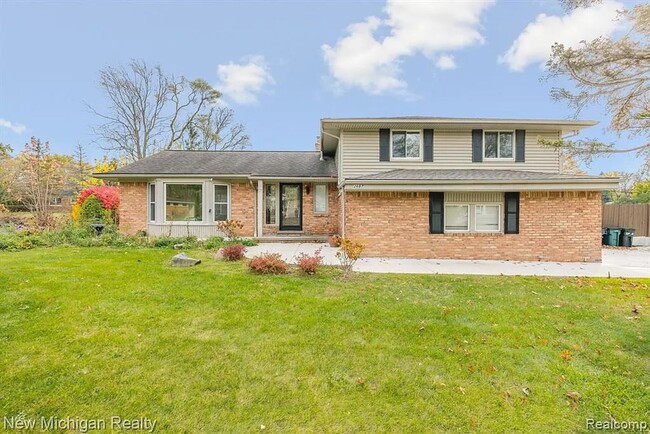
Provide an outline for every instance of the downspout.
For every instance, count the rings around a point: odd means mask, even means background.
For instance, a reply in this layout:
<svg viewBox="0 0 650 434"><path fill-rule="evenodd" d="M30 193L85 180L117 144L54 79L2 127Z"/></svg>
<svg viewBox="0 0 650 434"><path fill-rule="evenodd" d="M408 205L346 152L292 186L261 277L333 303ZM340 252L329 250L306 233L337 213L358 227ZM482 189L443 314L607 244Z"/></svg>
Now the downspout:
<svg viewBox="0 0 650 434"><path fill-rule="evenodd" d="M342 163L339 166L338 161L336 161L338 178L337 187L339 191L340 202L341 206L340 213L341 211L341 223L342 223L340 228L341 236L345 238L345 208L346 202L345 198L344 181L342 178ZM342 156L341 141L340 137L326 132L322 127L321 130L321 134L329 136L337 140L338 148L339 153L341 162L342 162ZM321 143L321 159L322 157L322 141Z"/></svg>
<svg viewBox="0 0 650 434"><path fill-rule="evenodd" d="M253 188L255 192L255 198L254 205L255 203L254 222L254 237L258 237L258 207L259 209L258 200L258 193L255 184L252 179L249 179L249 183Z"/></svg>

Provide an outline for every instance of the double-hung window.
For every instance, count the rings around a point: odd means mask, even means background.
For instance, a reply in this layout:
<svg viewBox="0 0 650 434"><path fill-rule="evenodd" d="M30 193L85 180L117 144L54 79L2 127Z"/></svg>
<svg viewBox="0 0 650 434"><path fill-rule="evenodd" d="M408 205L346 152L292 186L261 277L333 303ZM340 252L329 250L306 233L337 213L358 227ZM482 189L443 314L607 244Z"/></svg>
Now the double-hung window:
<svg viewBox="0 0 650 434"><path fill-rule="evenodd" d="M214 220L218 222L228 220L229 209L229 192L228 185L214 185Z"/></svg>
<svg viewBox="0 0 650 434"><path fill-rule="evenodd" d="M156 205L155 200L156 184L154 183L150 183L149 186L149 193L148 191L149 198L148 203L149 201L149 221L151 222L155 222L156 218Z"/></svg>
<svg viewBox="0 0 650 434"><path fill-rule="evenodd" d="M422 151L422 143L420 131L392 131L391 138L391 159L413 159L417 160L421 159Z"/></svg>
<svg viewBox="0 0 650 434"><path fill-rule="evenodd" d="M475 231L480 232L498 232L500 229L500 206L496 204L482 204L474 206L475 214Z"/></svg>
<svg viewBox="0 0 650 434"><path fill-rule="evenodd" d="M449 204L445 206L445 211L444 215L445 219L445 231L455 232L456 231L469 231L469 205L463 204Z"/></svg>
<svg viewBox="0 0 650 434"><path fill-rule="evenodd" d="M486 131L484 134L484 159L513 159L514 155L514 133L511 131Z"/></svg>

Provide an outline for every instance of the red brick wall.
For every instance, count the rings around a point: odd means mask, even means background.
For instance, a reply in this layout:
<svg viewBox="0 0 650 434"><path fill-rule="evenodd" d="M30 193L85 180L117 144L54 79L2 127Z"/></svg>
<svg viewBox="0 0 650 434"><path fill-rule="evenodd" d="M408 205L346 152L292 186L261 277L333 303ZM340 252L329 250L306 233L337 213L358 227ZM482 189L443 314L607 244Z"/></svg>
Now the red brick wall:
<svg viewBox="0 0 650 434"><path fill-rule="evenodd" d="M479 259L546 261L601 261L601 194L597 192L522 192L520 198L520 233L508 235L500 234L428 234L428 193L372 193L346 192L346 203L345 216L347 237L364 241L367 245L365 255L370 256L383 256L417 258Z"/></svg>
<svg viewBox="0 0 650 434"><path fill-rule="evenodd" d="M141 230L146 231L148 214L147 183L143 182L122 182L119 184L120 192L119 221L119 228L121 232L128 234L133 234Z"/></svg>
<svg viewBox="0 0 650 434"><path fill-rule="evenodd" d="M245 182L241 183L231 183L231 219L241 221L244 226L239 235L242 236L253 236L255 228L255 212L256 190L249 182Z"/></svg>

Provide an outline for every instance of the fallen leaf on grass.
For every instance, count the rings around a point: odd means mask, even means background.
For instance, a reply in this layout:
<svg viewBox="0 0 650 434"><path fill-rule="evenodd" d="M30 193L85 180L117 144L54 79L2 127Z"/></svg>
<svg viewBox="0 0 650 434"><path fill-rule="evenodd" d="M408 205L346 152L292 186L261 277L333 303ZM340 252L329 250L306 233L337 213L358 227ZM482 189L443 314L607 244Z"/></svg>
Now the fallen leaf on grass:
<svg viewBox="0 0 650 434"><path fill-rule="evenodd" d="M572 357L572 353L568 350L563 350L561 354L562 359L563 359L566 361L570 361Z"/></svg>
<svg viewBox="0 0 650 434"><path fill-rule="evenodd" d="M462 387L460 387L458 388L461 394L465 395L465 389Z"/></svg>
<svg viewBox="0 0 650 434"><path fill-rule="evenodd" d="M525 396L529 396L531 392L529 388L527 387L523 387L522 389L522 393L523 392Z"/></svg>
<svg viewBox="0 0 650 434"><path fill-rule="evenodd" d="M569 398L568 402L570 406L573 410L577 409L579 400L580 400L580 395L578 392L572 391L566 394L567 398Z"/></svg>

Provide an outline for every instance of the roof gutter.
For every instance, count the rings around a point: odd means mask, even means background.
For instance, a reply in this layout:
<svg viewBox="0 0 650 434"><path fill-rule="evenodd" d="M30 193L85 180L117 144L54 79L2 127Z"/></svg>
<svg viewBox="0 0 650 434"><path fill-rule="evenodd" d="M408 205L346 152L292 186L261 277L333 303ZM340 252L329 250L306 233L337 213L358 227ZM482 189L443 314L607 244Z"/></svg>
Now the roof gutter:
<svg viewBox="0 0 650 434"><path fill-rule="evenodd" d="M430 191L436 188L443 188L447 191L565 191L571 190L576 191L599 191L614 190L619 187L619 178L594 178L590 179L516 180L348 180L342 184L346 191Z"/></svg>

